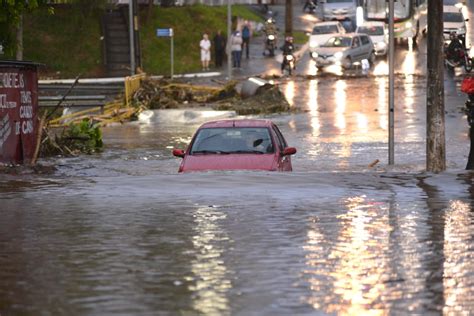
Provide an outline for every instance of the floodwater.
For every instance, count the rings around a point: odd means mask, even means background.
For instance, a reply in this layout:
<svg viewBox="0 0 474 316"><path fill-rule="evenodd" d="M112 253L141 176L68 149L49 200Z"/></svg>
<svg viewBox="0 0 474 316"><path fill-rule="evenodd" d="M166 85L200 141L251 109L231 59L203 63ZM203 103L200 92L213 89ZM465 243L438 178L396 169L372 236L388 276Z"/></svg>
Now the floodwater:
<svg viewBox="0 0 474 316"><path fill-rule="evenodd" d="M2 175L0 179L0 315L388 315L468 315L474 311L474 175L464 170L469 148L466 117L460 111L465 97L459 93L460 74L446 77L446 104L447 172L436 175L425 172L425 95L426 79L413 62L427 56L404 50L398 57L408 63L406 72L399 71L396 78L395 166L388 166L386 97L388 82L380 62L382 74L357 72L348 76L322 75L310 80L299 78L278 82L292 106L300 111L290 114L265 116L277 123L291 146L297 147L292 173L246 172L208 172L192 174L176 174L180 160L171 156L171 148L185 148L195 130L201 123L214 119L237 118L234 113L193 109L144 112L138 122L103 129L106 147L103 153L84 157L43 160L43 164L55 164L58 170L52 175ZM369 168L377 158L380 162Z"/></svg>

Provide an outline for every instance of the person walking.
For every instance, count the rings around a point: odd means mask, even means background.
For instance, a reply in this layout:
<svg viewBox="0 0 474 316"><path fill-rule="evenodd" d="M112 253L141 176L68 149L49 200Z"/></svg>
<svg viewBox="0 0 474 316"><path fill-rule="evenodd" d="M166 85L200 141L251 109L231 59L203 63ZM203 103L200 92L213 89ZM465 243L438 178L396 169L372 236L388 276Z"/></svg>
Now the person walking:
<svg viewBox="0 0 474 316"><path fill-rule="evenodd" d="M202 37L204 38L200 41L201 57L202 67L203 71L208 70L209 70L209 64L211 57L210 50L211 46L211 42L209 41L208 36L205 32Z"/></svg>
<svg viewBox="0 0 474 316"><path fill-rule="evenodd" d="M241 66L241 62L242 44L243 42L241 34L239 31L236 31L232 34L231 39L231 48L233 60L233 67L236 68L240 68Z"/></svg>
<svg viewBox="0 0 474 316"><path fill-rule="evenodd" d="M248 21L245 21L242 30L242 41L243 39L242 48L242 53L244 50L245 47L246 58L249 59L249 45L250 41L251 33L250 27Z"/></svg>
<svg viewBox="0 0 474 316"><path fill-rule="evenodd" d="M215 52L215 66L219 68L220 66L221 68L223 64L223 60L226 46L226 37L221 34L221 30L218 30L216 34L213 39L214 50Z"/></svg>

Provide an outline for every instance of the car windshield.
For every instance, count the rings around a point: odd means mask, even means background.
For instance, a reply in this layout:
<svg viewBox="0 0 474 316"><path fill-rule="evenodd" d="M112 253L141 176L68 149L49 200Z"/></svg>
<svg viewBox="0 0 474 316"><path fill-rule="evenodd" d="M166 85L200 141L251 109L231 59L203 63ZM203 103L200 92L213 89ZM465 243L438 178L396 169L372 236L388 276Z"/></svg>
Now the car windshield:
<svg viewBox="0 0 474 316"><path fill-rule="evenodd" d="M365 18L368 20L376 19L374 20L385 20L387 17L388 7L389 5L387 0L365 0L363 5ZM414 1L410 0L399 0L394 2L394 17L395 21L404 20L410 17L411 13L411 9Z"/></svg>
<svg viewBox="0 0 474 316"><path fill-rule="evenodd" d="M242 153L252 153L259 154L272 153L274 152L274 148L268 128L264 127L231 127L227 128L204 128L199 130L194 140L190 154L219 154Z"/></svg>
<svg viewBox="0 0 474 316"><path fill-rule="evenodd" d="M384 28L381 26L369 26L371 27L365 26L361 26L357 28L357 33L362 33L373 36L379 36L384 35Z"/></svg>
<svg viewBox="0 0 474 316"><path fill-rule="evenodd" d="M443 5L455 5L459 3L459 1L457 0L443 0Z"/></svg>
<svg viewBox="0 0 474 316"><path fill-rule="evenodd" d="M320 26L315 26L313 29L312 35L325 34L329 34L338 33L338 29L336 25L318 25Z"/></svg>
<svg viewBox="0 0 474 316"><path fill-rule="evenodd" d="M463 22L464 20L462 13L446 12L444 12L443 15L443 21L446 22Z"/></svg>
<svg viewBox="0 0 474 316"><path fill-rule="evenodd" d="M353 3L353 0L326 0L326 3Z"/></svg>
<svg viewBox="0 0 474 316"><path fill-rule="evenodd" d="M336 36L338 37L334 37L330 38L324 45L321 46L328 47L349 47L351 46L352 38L350 37L346 37Z"/></svg>

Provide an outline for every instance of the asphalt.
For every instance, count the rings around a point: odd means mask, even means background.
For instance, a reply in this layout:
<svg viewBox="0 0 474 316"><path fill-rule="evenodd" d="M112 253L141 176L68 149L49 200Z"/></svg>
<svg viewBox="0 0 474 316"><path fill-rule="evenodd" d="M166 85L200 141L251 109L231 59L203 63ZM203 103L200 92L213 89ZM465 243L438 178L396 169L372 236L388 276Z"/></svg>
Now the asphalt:
<svg viewBox="0 0 474 316"><path fill-rule="evenodd" d="M276 57L263 56L263 46L265 38L263 33L251 38L249 49L249 58L247 59L244 53L242 57L242 67L239 69L232 69L232 78L237 79L242 79L254 76L265 76L280 75L281 52L277 51ZM319 19L314 15L302 12L303 5L298 3L293 5L293 31L310 31L314 23ZM285 27L285 6L281 5L273 5L269 7L269 11L272 11L279 32L278 41L278 47L283 46ZM211 72L215 72L214 77L224 80L228 78L228 71L226 62L225 61L223 67L211 69ZM307 44L301 45L296 45L296 56L302 56L307 49ZM195 77L202 77L204 73L198 73Z"/></svg>

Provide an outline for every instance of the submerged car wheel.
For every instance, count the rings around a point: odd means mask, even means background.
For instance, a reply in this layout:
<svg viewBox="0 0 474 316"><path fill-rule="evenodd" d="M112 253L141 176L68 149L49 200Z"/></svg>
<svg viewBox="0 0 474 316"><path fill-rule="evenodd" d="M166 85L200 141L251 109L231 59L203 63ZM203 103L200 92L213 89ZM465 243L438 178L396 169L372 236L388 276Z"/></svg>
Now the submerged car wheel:
<svg viewBox="0 0 474 316"><path fill-rule="evenodd" d="M352 67L352 60L350 56L349 56L345 58L343 62L343 68L346 69L351 69Z"/></svg>
<svg viewBox="0 0 474 316"><path fill-rule="evenodd" d="M376 56L373 50L370 54L369 58L369 62L371 66L373 66L375 62L376 58Z"/></svg>

